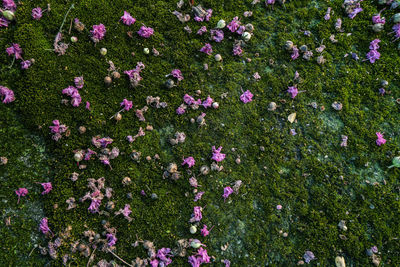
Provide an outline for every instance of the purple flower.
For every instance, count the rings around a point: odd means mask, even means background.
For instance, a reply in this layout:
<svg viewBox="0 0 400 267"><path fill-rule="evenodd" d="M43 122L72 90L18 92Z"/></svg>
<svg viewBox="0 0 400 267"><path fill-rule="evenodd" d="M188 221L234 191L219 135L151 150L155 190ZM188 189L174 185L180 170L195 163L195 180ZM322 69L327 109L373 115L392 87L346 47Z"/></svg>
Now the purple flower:
<svg viewBox="0 0 400 267"><path fill-rule="evenodd" d="M232 21L227 25L227 28L232 32L236 32L238 29L240 25L240 22L237 16L235 17L234 17Z"/></svg>
<svg viewBox="0 0 400 267"><path fill-rule="evenodd" d="M195 177L191 177L190 179L189 177L189 181L190 185L196 188L198 187L198 183L196 178Z"/></svg>
<svg viewBox="0 0 400 267"><path fill-rule="evenodd" d="M200 257L197 258L200 258L202 264L203 263L210 263L210 258L207 253L207 250L201 247L198 250L196 255Z"/></svg>
<svg viewBox="0 0 400 267"><path fill-rule="evenodd" d="M207 32L207 30L206 26L202 26L197 32L198 35L201 35Z"/></svg>
<svg viewBox="0 0 400 267"><path fill-rule="evenodd" d="M240 45L239 44L235 44L233 47L233 55L237 56L241 56L243 53L243 51Z"/></svg>
<svg viewBox="0 0 400 267"><path fill-rule="evenodd" d="M363 11L364 10L360 7L355 8L349 15L348 13L349 18L353 19L357 14Z"/></svg>
<svg viewBox="0 0 400 267"><path fill-rule="evenodd" d="M370 44L369 49L374 50L380 49L379 48L379 47L378 43L382 41L379 39L374 39L374 40L370 42Z"/></svg>
<svg viewBox="0 0 400 267"><path fill-rule="evenodd" d="M194 103L194 101L195 101L193 97L187 94L185 94L183 98L183 100L186 104L190 105Z"/></svg>
<svg viewBox="0 0 400 267"><path fill-rule="evenodd" d="M202 195L206 192L203 191L201 192L200 192L195 195L194 202L196 202L202 198Z"/></svg>
<svg viewBox="0 0 400 267"><path fill-rule="evenodd" d="M395 32L396 41L399 37L400 39L400 23L396 24L392 27L393 31L394 34Z"/></svg>
<svg viewBox="0 0 400 267"><path fill-rule="evenodd" d="M328 7L326 13L324 17L325 20L329 20L330 18L331 7Z"/></svg>
<svg viewBox="0 0 400 267"><path fill-rule="evenodd" d="M381 24L385 24L386 20L385 22L385 18L381 18L380 14L378 14L373 16L372 17L372 22L375 24L379 24L377 23Z"/></svg>
<svg viewBox="0 0 400 267"><path fill-rule="evenodd" d="M129 217L129 216L132 212L130 208L130 205L129 204L125 204L124 208L122 212L122 213L124 216L125 217Z"/></svg>
<svg viewBox="0 0 400 267"><path fill-rule="evenodd" d="M200 232L202 233L200 234L204 237L208 235L209 235L209 230L207 229L207 225L203 225L203 227Z"/></svg>
<svg viewBox="0 0 400 267"><path fill-rule="evenodd" d="M7 103L13 102L15 100L14 93L13 91L6 87L0 85L0 96L3 97L3 101L2 102L6 104Z"/></svg>
<svg viewBox="0 0 400 267"><path fill-rule="evenodd" d="M83 76L78 76L80 77L75 77L74 79L75 87L79 89L83 88L84 84L84 81Z"/></svg>
<svg viewBox="0 0 400 267"><path fill-rule="evenodd" d="M101 204L101 199L92 199L92 201L88 209L91 213L96 213L96 212L98 213L99 212L99 208Z"/></svg>
<svg viewBox="0 0 400 267"><path fill-rule="evenodd" d="M217 150L214 145L212 148L212 154L213 152L212 159L213 160L214 160L218 162L219 162L225 159L226 154L220 153L222 149L222 146L220 146Z"/></svg>
<svg viewBox="0 0 400 267"><path fill-rule="evenodd" d="M298 92L298 89L294 86L290 87L289 86L287 92L290 94L291 94L291 98L293 99L297 96Z"/></svg>
<svg viewBox="0 0 400 267"><path fill-rule="evenodd" d="M17 204L19 203L20 199L20 197L23 197L27 195L28 194L28 190L25 188L19 188L19 189L15 191L16 195L18 196L18 200Z"/></svg>
<svg viewBox="0 0 400 267"><path fill-rule="evenodd" d="M224 202L229 196L229 195L233 193L234 192L232 188L229 186L228 186L224 188L224 192L223 194Z"/></svg>
<svg viewBox="0 0 400 267"><path fill-rule="evenodd" d="M20 44L14 43L10 47L6 48L6 52L7 52L9 56L12 55L14 55L16 59L22 59L21 53L22 55L22 50L19 45Z"/></svg>
<svg viewBox="0 0 400 267"><path fill-rule="evenodd" d="M181 115L185 113L185 109L181 107L179 107L176 109L176 113L179 115Z"/></svg>
<svg viewBox="0 0 400 267"><path fill-rule="evenodd" d="M102 24L98 24L100 25L93 25L92 28L93 28L90 32L92 35L92 39L93 37L94 42L98 42L104 38L106 31L106 29L104 25Z"/></svg>
<svg viewBox="0 0 400 267"><path fill-rule="evenodd" d="M185 159L184 157L183 161L182 166L186 164L187 164L189 168L190 168L195 165L195 161L193 157L189 157Z"/></svg>
<svg viewBox="0 0 400 267"><path fill-rule="evenodd" d="M143 25L144 26L141 26L140 30L137 32L141 37L148 38L153 35L154 32L153 28L149 27L147 27Z"/></svg>
<svg viewBox="0 0 400 267"><path fill-rule="evenodd" d="M88 101L87 100L85 108L88 110L90 110L90 102Z"/></svg>
<svg viewBox="0 0 400 267"><path fill-rule="evenodd" d="M373 253L378 253L378 249L377 246L374 246L370 248Z"/></svg>
<svg viewBox="0 0 400 267"><path fill-rule="evenodd" d="M240 96L240 100L244 103L248 103L252 101L253 94L248 90L247 90Z"/></svg>
<svg viewBox="0 0 400 267"><path fill-rule="evenodd" d="M204 18L203 17L195 16L194 19L196 22L200 22L204 21Z"/></svg>
<svg viewBox="0 0 400 267"><path fill-rule="evenodd" d="M296 129L290 129L290 133L292 136L297 135L297 134L295 130Z"/></svg>
<svg viewBox="0 0 400 267"><path fill-rule="evenodd" d="M84 159L86 161L91 160L91 155L97 154L96 152L90 149L87 149L87 153L86 151Z"/></svg>
<svg viewBox="0 0 400 267"><path fill-rule="evenodd" d="M129 26L135 23L136 21L136 19L131 16L129 12L125 11L124 10L124 15L122 16L120 20L122 20L122 21L124 24Z"/></svg>
<svg viewBox="0 0 400 267"><path fill-rule="evenodd" d="M116 236L110 233L107 233L106 236L109 248L110 247L115 245L117 240L119 240L115 237Z"/></svg>
<svg viewBox="0 0 400 267"><path fill-rule="evenodd" d="M216 30L212 29L211 32L211 37L212 37L214 41L219 42L221 42L224 38L224 34L222 30Z"/></svg>
<svg viewBox="0 0 400 267"><path fill-rule="evenodd" d="M174 69L171 71L171 75L176 78L179 80L177 81L180 81L184 79L184 78L180 70L178 69Z"/></svg>
<svg viewBox="0 0 400 267"><path fill-rule="evenodd" d="M203 209L199 206L195 206L194 209L192 217L189 222L197 222L201 220L202 219L202 215L201 210Z"/></svg>
<svg viewBox="0 0 400 267"><path fill-rule="evenodd" d="M351 53L353 59L358 60L359 60L359 58L357 54L353 52L352 51L352 55Z"/></svg>
<svg viewBox="0 0 400 267"><path fill-rule="evenodd" d="M205 20L208 21L209 21L212 15L213 10L211 9L207 9L206 12L207 12L205 16Z"/></svg>
<svg viewBox="0 0 400 267"><path fill-rule="evenodd" d="M282 209L282 205L277 205L276 208L277 210L281 210Z"/></svg>
<svg viewBox="0 0 400 267"><path fill-rule="evenodd" d="M306 251L304 255L303 254L303 258L304 258L306 263L310 263L310 261L315 259L315 257L312 251Z"/></svg>
<svg viewBox="0 0 400 267"><path fill-rule="evenodd" d="M25 61L21 61L21 69L28 69L32 64L30 60L23 60Z"/></svg>
<svg viewBox="0 0 400 267"><path fill-rule="evenodd" d="M293 46L292 51L291 57L293 61L294 60L297 59L299 56L299 48L298 50L297 46Z"/></svg>
<svg viewBox="0 0 400 267"><path fill-rule="evenodd" d="M12 0L3 0L3 4L4 8L12 11L15 11L16 7L16 5L14 1Z"/></svg>
<svg viewBox="0 0 400 267"><path fill-rule="evenodd" d="M227 259L226 258L223 262L225 265L225 267L230 267L231 262Z"/></svg>
<svg viewBox="0 0 400 267"><path fill-rule="evenodd" d="M0 19L0 27L8 27L8 22L9 24L8 20L2 17Z"/></svg>
<svg viewBox="0 0 400 267"><path fill-rule="evenodd" d="M173 262L172 261L169 257L172 257L171 250L170 248L162 248L157 251L157 257L160 261L161 259L160 266L166 266Z"/></svg>
<svg viewBox="0 0 400 267"><path fill-rule="evenodd" d="M371 61L369 62L371 63L375 63L376 60L380 58L380 53L376 50L370 50L367 54L367 60Z"/></svg>
<svg viewBox="0 0 400 267"><path fill-rule="evenodd" d="M32 15L33 19L38 20L42 17L42 9L39 7L35 7L37 8L32 9Z"/></svg>
<svg viewBox="0 0 400 267"><path fill-rule="evenodd" d="M156 259L154 259L150 261L150 265L153 267L158 267L159 265L159 261Z"/></svg>
<svg viewBox="0 0 400 267"><path fill-rule="evenodd" d="M376 143L379 147L380 146L386 143L386 141L383 137L383 134L379 132L376 132L377 138Z"/></svg>
<svg viewBox="0 0 400 267"><path fill-rule="evenodd" d="M42 218L39 225L39 230L44 234L48 234L50 232L51 234L51 231L48 225L48 220L45 216L45 218Z"/></svg>
<svg viewBox="0 0 400 267"><path fill-rule="evenodd" d="M120 104L121 107L125 107L124 108L125 111L129 111L133 106L132 101L126 100L128 99L123 99L123 100Z"/></svg>
<svg viewBox="0 0 400 267"><path fill-rule="evenodd" d="M242 35L245 31L245 26L240 26L236 32L237 34Z"/></svg>
<svg viewBox="0 0 400 267"><path fill-rule="evenodd" d="M267 5L273 5L275 2L275 0L266 0L265 3Z"/></svg>
<svg viewBox="0 0 400 267"><path fill-rule="evenodd" d="M348 136L344 135L341 136L342 140L342 141L340 145L342 147L347 147Z"/></svg>
<svg viewBox="0 0 400 267"><path fill-rule="evenodd" d="M200 267L201 262L199 260L196 256L192 255L193 256L189 256L188 259L188 263L191 264L192 267Z"/></svg>
<svg viewBox="0 0 400 267"><path fill-rule="evenodd" d="M104 137L106 138L97 139L97 140L102 147L105 148L107 147L107 145L111 144L113 141L114 140L108 137Z"/></svg>
<svg viewBox="0 0 400 267"><path fill-rule="evenodd" d="M384 88L379 88L379 93L383 96L385 93L386 92Z"/></svg>
<svg viewBox="0 0 400 267"><path fill-rule="evenodd" d="M200 52L206 53L207 55L211 55L213 51L212 48L212 46L208 43L206 43L200 50Z"/></svg>
<svg viewBox="0 0 400 267"><path fill-rule="evenodd" d="M209 95L205 101L203 101L202 106L205 108L211 107L213 102L213 100Z"/></svg>
<svg viewBox="0 0 400 267"><path fill-rule="evenodd" d="M51 182L46 182L48 183L41 183L42 188L43 186L44 192L43 190L42 195L44 195L50 193L51 190L53 189L52 186Z"/></svg>

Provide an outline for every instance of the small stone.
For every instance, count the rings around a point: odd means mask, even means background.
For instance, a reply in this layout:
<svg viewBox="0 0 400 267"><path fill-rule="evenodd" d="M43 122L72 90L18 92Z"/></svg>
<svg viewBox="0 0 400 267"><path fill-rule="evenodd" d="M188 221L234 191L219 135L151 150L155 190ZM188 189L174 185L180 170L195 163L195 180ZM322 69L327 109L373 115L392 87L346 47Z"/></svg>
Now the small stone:
<svg viewBox="0 0 400 267"><path fill-rule="evenodd" d="M300 45L300 51L305 52L309 51L308 50L308 47L306 45L302 45L301 47Z"/></svg>
<svg viewBox="0 0 400 267"><path fill-rule="evenodd" d="M381 80L381 86L386 87L388 86L389 82L386 80Z"/></svg>
<svg viewBox="0 0 400 267"><path fill-rule="evenodd" d="M285 231L282 236L286 238L288 235L287 231L286 233Z"/></svg>
<svg viewBox="0 0 400 267"><path fill-rule="evenodd" d="M78 131L80 134L84 134L86 131L86 127L85 126L81 126L78 128Z"/></svg>
<svg viewBox="0 0 400 267"><path fill-rule="evenodd" d="M191 118L190 121L191 123L195 123L195 119L193 118Z"/></svg>
<svg viewBox="0 0 400 267"><path fill-rule="evenodd" d="M198 95L201 95L202 91L199 89L194 92Z"/></svg>
<svg viewBox="0 0 400 267"><path fill-rule="evenodd" d="M264 152L265 151L265 147L263 146L261 146L259 147L260 151Z"/></svg>
<svg viewBox="0 0 400 267"><path fill-rule="evenodd" d="M247 32L244 32L242 35L243 40L247 42L251 39L251 33Z"/></svg>
<svg viewBox="0 0 400 267"><path fill-rule="evenodd" d="M151 125L147 125L146 128L147 131L152 131L153 130L153 126Z"/></svg>
<svg viewBox="0 0 400 267"><path fill-rule="evenodd" d="M384 24L380 23L377 23L373 25L372 28L374 32L381 32L384 28Z"/></svg>
<svg viewBox="0 0 400 267"><path fill-rule="evenodd" d="M296 113L291 113L288 117L288 121L291 123L293 123L294 122L296 117Z"/></svg>
<svg viewBox="0 0 400 267"><path fill-rule="evenodd" d="M251 24L249 23L245 25L245 27L246 31L251 33L252 32L254 31L254 26Z"/></svg>
<svg viewBox="0 0 400 267"><path fill-rule="evenodd" d="M207 175L209 173L210 169L208 166L204 165L202 167L201 165L200 172L202 175Z"/></svg>
<svg viewBox="0 0 400 267"><path fill-rule="evenodd" d="M226 26L226 22L225 21L221 19L221 20L218 21L216 28L221 29L225 27Z"/></svg>
<svg viewBox="0 0 400 267"><path fill-rule="evenodd" d="M126 186L131 184L131 182L132 182L130 177L124 177L122 181L122 184Z"/></svg>
<svg viewBox="0 0 400 267"><path fill-rule="evenodd" d="M346 267L345 260L343 257L339 256L338 255L335 259L335 261L336 267Z"/></svg>
<svg viewBox="0 0 400 267"><path fill-rule="evenodd" d="M148 161L152 160L151 159L151 156L147 156L146 159Z"/></svg>

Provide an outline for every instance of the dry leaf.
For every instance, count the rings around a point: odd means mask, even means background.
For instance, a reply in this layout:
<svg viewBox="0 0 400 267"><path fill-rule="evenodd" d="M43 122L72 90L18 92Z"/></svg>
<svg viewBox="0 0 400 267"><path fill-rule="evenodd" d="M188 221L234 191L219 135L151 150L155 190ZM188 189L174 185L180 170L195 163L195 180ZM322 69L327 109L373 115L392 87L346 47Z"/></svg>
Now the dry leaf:
<svg viewBox="0 0 400 267"><path fill-rule="evenodd" d="M288 117L288 121L292 123L295 121L296 117L296 113L291 113Z"/></svg>

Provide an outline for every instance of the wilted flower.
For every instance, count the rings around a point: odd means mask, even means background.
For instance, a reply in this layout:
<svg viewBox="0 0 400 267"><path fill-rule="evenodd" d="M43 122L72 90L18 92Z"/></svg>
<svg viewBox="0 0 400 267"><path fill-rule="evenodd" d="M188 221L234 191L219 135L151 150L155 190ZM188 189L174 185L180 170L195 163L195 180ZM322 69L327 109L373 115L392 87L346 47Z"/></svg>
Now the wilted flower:
<svg viewBox="0 0 400 267"><path fill-rule="evenodd" d="M106 235L108 244L106 244L110 247L115 245L117 240L119 240L115 237L116 236L110 233L107 233Z"/></svg>
<svg viewBox="0 0 400 267"><path fill-rule="evenodd" d="M51 189L52 191L52 186L51 182L46 182L48 183L41 183L42 186L44 190L42 193L42 195L44 195L50 193Z"/></svg>
<svg viewBox="0 0 400 267"><path fill-rule="evenodd" d="M123 99L123 100L120 104L120 106L124 108L125 111L129 111L133 106L132 101L126 100L128 99Z"/></svg>
<svg viewBox="0 0 400 267"><path fill-rule="evenodd" d="M306 263L309 263L310 261L315 259L315 257L312 251L306 251L304 255L303 254L303 258L304 258Z"/></svg>
<svg viewBox="0 0 400 267"><path fill-rule="evenodd" d="M197 188L198 187L198 183L196 178L195 177L191 177L190 179L189 177L189 181L190 185Z"/></svg>
<svg viewBox="0 0 400 267"><path fill-rule="evenodd" d="M19 189L15 191L16 195L18 196L18 200L17 204L19 203L20 199L20 197L23 197L27 195L28 194L28 190L25 188L19 188Z"/></svg>
<svg viewBox="0 0 400 267"><path fill-rule="evenodd" d="M200 221L202 218L202 212L201 214L202 208L199 206L195 206L194 209L192 216L192 217L189 221L190 223L191 221L191 223Z"/></svg>
<svg viewBox="0 0 400 267"><path fill-rule="evenodd" d="M140 30L137 32L141 37L148 38L153 35L154 32L153 28L149 27L147 27L143 25L144 26L141 26Z"/></svg>
<svg viewBox="0 0 400 267"><path fill-rule="evenodd" d="M224 38L224 34L222 30L218 30L212 29L210 33L211 33L211 37L212 37L214 41L219 42L221 42Z"/></svg>
<svg viewBox="0 0 400 267"><path fill-rule="evenodd" d="M5 103L10 103L14 101L15 100L14 93L13 91L6 87L0 85L0 96L3 98L2 102Z"/></svg>
<svg viewBox="0 0 400 267"><path fill-rule="evenodd" d="M291 98L293 99L297 96L298 92L298 91L297 87L293 86L292 87L288 87L287 93L288 92L290 95L291 93Z"/></svg>
<svg viewBox="0 0 400 267"><path fill-rule="evenodd" d="M33 19L38 20L42 17L42 9L39 7L35 7L37 8L32 9L32 15Z"/></svg>
<svg viewBox="0 0 400 267"><path fill-rule="evenodd" d="M48 225L48 220L45 216L45 218L42 218L40 222L39 229L43 234L48 234L50 232L51 234L51 231Z"/></svg>
<svg viewBox="0 0 400 267"><path fill-rule="evenodd" d="M189 168L195 165L195 161L193 157L189 157L185 159L184 157L183 161L182 165L183 165L187 164Z"/></svg>
<svg viewBox="0 0 400 267"><path fill-rule="evenodd" d="M122 21L124 24L129 26L135 23L136 21L136 19L131 16L129 12L125 11L124 10L124 15L122 16L120 20L122 20Z"/></svg>
<svg viewBox="0 0 400 267"><path fill-rule="evenodd" d="M12 46L11 46L7 48L6 49L7 54L10 56L10 55L14 55L16 59L22 59L22 50L19 45L20 44L14 43L13 42Z"/></svg>
<svg viewBox="0 0 400 267"><path fill-rule="evenodd" d="M212 159L214 160L218 162L219 162L225 159L226 154L220 153L222 149L222 146L220 146L217 150L214 145L212 148L212 154L213 152Z"/></svg>
<svg viewBox="0 0 400 267"><path fill-rule="evenodd" d="M207 32L207 30L206 26L202 26L197 32L198 35L201 35Z"/></svg>
<svg viewBox="0 0 400 267"><path fill-rule="evenodd" d="M240 25L240 21L239 21L238 17L234 17L232 21L227 25L227 28L232 32L234 32L238 30Z"/></svg>
<svg viewBox="0 0 400 267"><path fill-rule="evenodd" d="M171 71L171 75L176 78L179 80L177 81L180 81L184 79L184 78L180 70L178 69L174 69Z"/></svg>
<svg viewBox="0 0 400 267"><path fill-rule="evenodd" d="M91 213L96 213L96 212L98 213L99 212L99 208L101 204L101 199L92 199L92 201L88 209Z"/></svg>

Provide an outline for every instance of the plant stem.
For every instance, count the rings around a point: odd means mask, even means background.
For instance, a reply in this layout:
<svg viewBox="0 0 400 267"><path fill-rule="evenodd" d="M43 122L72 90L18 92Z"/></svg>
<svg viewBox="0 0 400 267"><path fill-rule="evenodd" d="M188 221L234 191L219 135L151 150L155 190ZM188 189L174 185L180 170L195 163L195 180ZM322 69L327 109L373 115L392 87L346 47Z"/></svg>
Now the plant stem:
<svg viewBox="0 0 400 267"><path fill-rule="evenodd" d="M62 29L66 19L70 11L70 10L74 8L74 4L71 4L71 5L64 17L63 21L60 27L59 31L60 33Z"/></svg>
<svg viewBox="0 0 400 267"><path fill-rule="evenodd" d="M108 252L109 252L118 259L120 260L128 266L133 267L133 266L129 264L125 261L122 259L117 255L109 249L108 248Z"/></svg>

